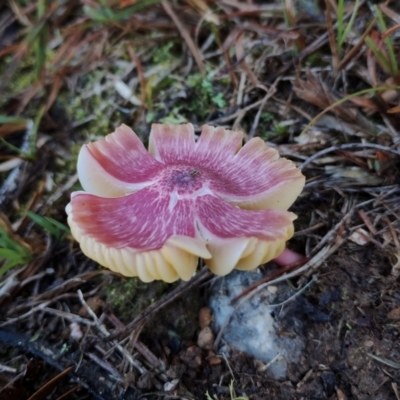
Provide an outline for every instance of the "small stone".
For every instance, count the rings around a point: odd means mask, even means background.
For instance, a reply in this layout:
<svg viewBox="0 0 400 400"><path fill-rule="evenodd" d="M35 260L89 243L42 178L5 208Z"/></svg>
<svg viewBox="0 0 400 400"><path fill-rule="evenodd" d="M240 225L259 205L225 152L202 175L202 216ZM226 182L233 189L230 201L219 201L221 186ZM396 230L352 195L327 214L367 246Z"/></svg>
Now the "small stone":
<svg viewBox="0 0 400 400"><path fill-rule="evenodd" d="M335 391L336 381L335 375L331 372L325 371L326 372L322 372L320 376L323 384L324 390L328 398L329 397L333 396L333 395Z"/></svg>
<svg viewBox="0 0 400 400"><path fill-rule="evenodd" d="M207 360L210 366L211 365L218 365L222 363L222 361L220 357L217 357L215 353L211 351L208 352Z"/></svg>
<svg viewBox="0 0 400 400"><path fill-rule="evenodd" d="M79 324L75 322L74 322L69 325L70 333L70 338L75 340L78 341L81 339L82 339L83 335L81 328Z"/></svg>
<svg viewBox="0 0 400 400"><path fill-rule="evenodd" d="M189 368L194 369L198 368L202 363L202 357L201 359L202 350L197 346L192 346L188 348L185 351L180 354L180 358Z"/></svg>
<svg viewBox="0 0 400 400"><path fill-rule="evenodd" d="M208 350L211 350L214 344L214 335L210 327L209 326L205 326L199 333L198 337L197 344L200 348Z"/></svg>
<svg viewBox="0 0 400 400"><path fill-rule="evenodd" d="M186 369L185 365L181 363L174 365L172 365L166 372L167 377L173 380L177 379L179 380L182 376L184 373Z"/></svg>
<svg viewBox="0 0 400 400"><path fill-rule="evenodd" d="M336 393L337 397L338 400L346 400L346 397L343 391L339 389L336 389Z"/></svg>
<svg viewBox="0 0 400 400"><path fill-rule="evenodd" d="M370 360L363 349L361 348L352 348L348 350L347 360L348 364L354 369L360 369L366 365L369 361Z"/></svg>
<svg viewBox="0 0 400 400"><path fill-rule="evenodd" d="M361 228L360 228L356 230L349 236L349 240L361 246L363 246L368 243L369 243L370 239L370 235L369 234L365 229Z"/></svg>
<svg viewBox="0 0 400 400"><path fill-rule="evenodd" d="M267 289L270 293L275 294L277 293L278 289L278 287L276 286L270 285L272 286L268 286Z"/></svg>
<svg viewBox="0 0 400 400"><path fill-rule="evenodd" d="M369 348L374 346L374 342L372 340L368 340L364 342L364 346Z"/></svg>
<svg viewBox="0 0 400 400"><path fill-rule="evenodd" d="M177 386L179 382L179 379L174 379L170 382L166 382L164 385L164 391L167 392L173 391Z"/></svg>
<svg viewBox="0 0 400 400"><path fill-rule="evenodd" d="M66 327L60 332L59 337L61 340L66 340L70 338L71 330L69 327Z"/></svg>
<svg viewBox="0 0 400 400"><path fill-rule="evenodd" d="M210 325L212 321L212 312L210 308L208 307L202 307L199 312L198 317L198 322L200 329L204 329L203 328Z"/></svg>
<svg viewBox="0 0 400 400"><path fill-rule="evenodd" d="M387 314L387 318L394 320L400 320L400 307L393 309Z"/></svg>
<svg viewBox="0 0 400 400"><path fill-rule="evenodd" d="M98 315L104 305L104 301L98 296L94 296L89 298L86 300L86 303L93 312L97 315ZM86 307L82 306L79 310L78 315L85 318L89 317L89 314Z"/></svg>
<svg viewBox="0 0 400 400"><path fill-rule="evenodd" d="M123 379L124 381L125 390L127 390L128 387L134 387L137 380L137 377L135 373L136 372L130 371L125 374Z"/></svg>
<svg viewBox="0 0 400 400"><path fill-rule="evenodd" d="M138 389L146 390L150 390L153 386L154 378L154 374L151 372L146 372L142 375L141 375L137 382L137 385Z"/></svg>

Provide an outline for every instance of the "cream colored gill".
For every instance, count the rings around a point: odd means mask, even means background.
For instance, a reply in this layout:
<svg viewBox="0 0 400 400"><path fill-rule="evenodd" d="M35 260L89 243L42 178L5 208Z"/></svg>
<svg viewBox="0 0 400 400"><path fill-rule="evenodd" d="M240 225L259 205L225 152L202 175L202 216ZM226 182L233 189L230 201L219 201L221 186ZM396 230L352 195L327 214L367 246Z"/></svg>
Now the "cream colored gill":
<svg viewBox="0 0 400 400"><path fill-rule="evenodd" d="M107 246L84 234L74 220L70 203L66 208L68 219L72 234L79 243L82 251L86 256L96 261L101 265L125 276L138 276L143 282L150 282L154 280L163 280L167 282L172 282L180 278L186 281L190 279L196 271L199 257L204 258L210 258L211 256L204 240L180 235L175 235L168 239L160 249L156 250L142 251L129 248L125 248L119 249Z"/></svg>
<svg viewBox="0 0 400 400"><path fill-rule="evenodd" d="M202 230L202 235L208 239L207 243L207 247L212 255L212 258L204 260L209 269L217 275L225 275L229 273L234 269L245 270L251 270L279 256L283 251L287 241L294 235L294 226L291 222L286 228L281 237L271 240L265 240L254 237L224 238L216 237L203 227ZM296 218L295 214L291 214L292 220Z"/></svg>
<svg viewBox="0 0 400 400"><path fill-rule="evenodd" d="M212 258L205 260L206 264L214 274L223 276L226 275L232 271L241 258L243 253L245 252L250 241L250 238L234 238L228 239L214 238L208 242L208 248L212 254Z"/></svg>

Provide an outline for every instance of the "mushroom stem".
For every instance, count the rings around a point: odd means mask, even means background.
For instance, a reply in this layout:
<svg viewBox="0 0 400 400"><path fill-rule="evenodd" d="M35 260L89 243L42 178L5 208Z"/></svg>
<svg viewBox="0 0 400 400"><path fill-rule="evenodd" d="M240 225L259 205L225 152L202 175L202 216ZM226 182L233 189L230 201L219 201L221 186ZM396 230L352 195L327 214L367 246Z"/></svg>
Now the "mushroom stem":
<svg viewBox="0 0 400 400"><path fill-rule="evenodd" d="M291 264L296 263L301 260L305 258L305 256L299 253L293 251L287 248L285 248L285 250L276 258L273 261L277 264L282 267L284 267Z"/></svg>

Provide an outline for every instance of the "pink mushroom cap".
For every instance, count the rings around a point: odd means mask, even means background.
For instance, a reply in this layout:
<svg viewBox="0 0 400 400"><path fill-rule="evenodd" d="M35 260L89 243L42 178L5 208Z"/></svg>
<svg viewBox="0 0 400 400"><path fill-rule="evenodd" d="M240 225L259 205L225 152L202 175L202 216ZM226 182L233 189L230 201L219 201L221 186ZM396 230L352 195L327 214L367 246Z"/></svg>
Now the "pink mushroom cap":
<svg viewBox="0 0 400 400"><path fill-rule="evenodd" d="M280 255L294 232L293 221L297 216L287 210L299 195L304 185L304 177L292 161L279 157L277 150L267 146L261 138L253 138L242 147L243 133L205 125L197 142L192 124L177 125L153 124L150 135L148 152L137 136L129 127L122 125L103 139L83 146L78 157L78 175L84 191L73 192L66 209L69 225L84 254L106 267L125 276L138 276L144 283L159 279L170 283L178 279L189 280L196 270L199 257L203 258L210 269L217 275L225 275L234 269L250 270Z"/></svg>

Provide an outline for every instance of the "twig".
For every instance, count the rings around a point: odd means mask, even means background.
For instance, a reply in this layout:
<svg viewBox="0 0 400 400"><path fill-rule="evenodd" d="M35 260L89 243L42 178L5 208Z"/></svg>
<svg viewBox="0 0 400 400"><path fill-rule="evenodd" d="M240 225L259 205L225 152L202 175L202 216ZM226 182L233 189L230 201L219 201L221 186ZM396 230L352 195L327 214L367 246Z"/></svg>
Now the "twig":
<svg viewBox="0 0 400 400"><path fill-rule="evenodd" d="M224 360L229 370L233 380L235 380L235 377L229 362L225 354L226 353L222 353Z"/></svg>
<svg viewBox="0 0 400 400"><path fill-rule="evenodd" d="M2 206L5 201L6 197L14 191L18 186L22 178L22 175L28 163L29 162L25 161L24 162L15 167L8 175L2 185L0 189L0 206ZM21 154L27 154L30 149L30 145L32 138L35 129L33 120L29 119L26 124L26 129L20 149Z"/></svg>
<svg viewBox="0 0 400 400"><path fill-rule="evenodd" d="M308 259L310 258L304 257L303 259L280 268L269 275L261 279L256 281L245 289L238 295L231 300L231 304L235 302L242 297L257 287L262 284L270 281L277 277L295 269L303 265L310 260Z"/></svg>
<svg viewBox="0 0 400 400"><path fill-rule="evenodd" d="M172 19L189 48L190 51L195 59L198 66L201 72L205 75L206 71L205 66L202 60L200 53L191 37L184 26L182 24L180 20L173 10L172 8L166 0L160 1L165 11Z"/></svg>
<svg viewBox="0 0 400 400"><path fill-rule="evenodd" d="M377 20L377 17L375 17L360 38L357 44L353 46L350 50L340 62L338 66L337 65L337 70L338 72L342 70L354 57L357 51L363 46L365 42L364 41L366 37L371 32L375 25Z"/></svg>
<svg viewBox="0 0 400 400"><path fill-rule="evenodd" d="M256 370L259 372L264 372L276 361L282 358L282 355L279 353L274 357L265 365L264 365Z"/></svg>
<svg viewBox="0 0 400 400"><path fill-rule="evenodd" d="M330 147L322 150L316 153L310 157L298 167L302 170L308 165L320 157L331 152L346 149L358 149L369 148L384 151L390 152L399 156L400 156L400 151L398 151L389 147L381 145L368 143L353 143L349 144L344 144Z"/></svg>
<svg viewBox="0 0 400 400"><path fill-rule="evenodd" d="M69 312L58 310L51 308L47 307L43 307L42 310L49 313L66 319L72 322L76 322L80 323L84 325L93 326L94 324L93 322L88 319L84 318L81 317L75 314Z"/></svg>
<svg viewBox="0 0 400 400"><path fill-rule="evenodd" d="M321 47L327 43L328 37L328 32L326 32L313 42L305 49L300 53L298 57L294 58L282 67L274 74L270 78L269 80L272 81L278 77L283 75L286 71L292 67L305 59Z"/></svg>
<svg viewBox="0 0 400 400"><path fill-rule="evenodd" d="M79 300L84 307L87 312L93 320L93 321L98 329L104 334L108 334L107 330L106 329L102 323L101 323L97 317L97 316L93 311L88 305L84 299L83 295L81 290L79 289L77 292Z"/></svg>
<svg viewBox="0 0 400 400"><path fill-rule="evenodd" d="M318 243L312 251L311 253L315 254L318 251L327 243L330 241L334 240L334 238L339 230L344 224L352 215L355 211L355 210L365 206L373 202L376 199L371 199L364 202L358 204L352 207L342 218L337 224L332 227Z"/></svg>
<svg viewBox="0 0 400 400"><path fill-rule="evenodd" d="M253 123L248 135L250 139L253 137L258 126L261 115L267 101L276 93L276 87L281 78L279 77L278 77L271 86L266 95L265 95L261 104L254 119Z"/></svg>
<svg viewBox="0 0 400 400"><path fill-rule="evenodd" d="M97 364L102 368L107 371L113 376L119 380L122 381L122 377L121 375L116 369L106 362L98 357L98 356L92 353L86 352L85 354Z"/></svg>
<svg viewBox="0 0 400 400"><path fill-rule="evenodd" d="M237 117L243 112L246 112L262 104L264 100L264 98L262 99L257 101L245 107L238 110L234 113L230 115L223 117L210 121L206 122L209 124L219 124L223 123L228 122L235 119Z"/></svg>
<svg viewBox="0 0 400 400"><path fill-rule="evenodd" d="M94 321L93 323L102 334L108 338L110 337L110 334L104 325L100 321L97 316L84 300L82 292L79 290L77 290L78 296L82 304L85 308ZM134 360L130 353L117 342L113 341L112 343L119 352L127 359L129 363L133 366L142 374L146 371L136 360Z"/></svg>
<svg viewBox="0 0 400 400"><path fill-rule="evenodd" d="M0 364L0 372L14 373L12 374L14 374L18 372L17 369L10 367L6 366L8 365Z"/></svg>
<svg viewBox="0 0 400 400"><path fill-rule="evenodd" d="M31 338L27 336L13 332L0 331L0 342L6 347L19 348L26 353L28 353L42 360L53 367L60 372L65 371L65 368L49 355L57 353L49 349L42 346L39 347L38 343L32 342L30 340ZM70 372L70 378L76 383L85 388L88 392L92 394L95 399L100 400L106 400L106 398L101 395L83 380L73 372Z"/></svg>
<svg viewBox="0 0 400 400"><path fill-rule="evenodd" d="M315 230L317 230L325 226L327 224L324 222L319 222L307 228L295 232L293 237L296 237L304 235Z"/></svg>
<svg viewBox="0 0 400 400"><path fill-rule="evenodd" d="M0 327L3 327L17 322L23 320L27 318L31 315L38 311L42 311L43 309L44 308L52 302L53 301L46 301L48 302L44 302L33 308L24 314L21 315L15 318L8 319L7 321L0 323Z"/></svg>
<svg viewBox="0 0 400 400"><path fill-rule="evenodd" d="M268 79L271 81L275 80L278 77L282 75L289 69L297 64L301 62L321 47L327 43L330 33L326 32L320 36L299 54L299 56L293 59L282 67L274 74ZM344 20L346 20L352 16L353 10L351 10L345 15ZM359 7L360 7L366 2L361 0ZM336 22L335 26L338 24Z"/></svg>

